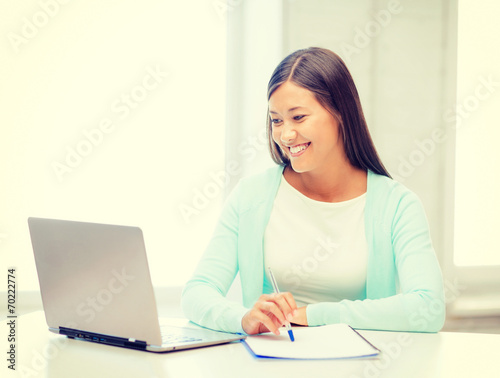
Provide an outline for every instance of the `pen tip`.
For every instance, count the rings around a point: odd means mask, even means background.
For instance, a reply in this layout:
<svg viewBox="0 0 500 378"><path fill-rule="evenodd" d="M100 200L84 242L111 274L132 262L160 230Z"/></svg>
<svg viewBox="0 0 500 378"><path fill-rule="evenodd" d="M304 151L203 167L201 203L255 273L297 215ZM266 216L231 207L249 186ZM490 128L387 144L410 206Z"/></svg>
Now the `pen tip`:
<svg viewBox="0 0 500 378"><path fill-rule="evenodd" d="M289 330L288 332L291 342L294 342L295 341L294 336L292 330Z"/></svg>

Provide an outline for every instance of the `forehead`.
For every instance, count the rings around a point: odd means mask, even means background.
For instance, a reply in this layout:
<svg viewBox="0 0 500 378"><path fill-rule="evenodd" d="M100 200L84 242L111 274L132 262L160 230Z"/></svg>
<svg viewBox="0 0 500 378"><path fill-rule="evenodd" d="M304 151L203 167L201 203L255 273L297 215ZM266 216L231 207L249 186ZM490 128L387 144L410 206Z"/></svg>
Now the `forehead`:
<svg viewBox="0 0 500 378"><path fill-rule="evenodd" d="M297 85L289 81L287 81L281 85L274 91L269 100L269 107L270 111L283 112L295 107L314 107L319 105L313 93L307 89Z"/></svg>

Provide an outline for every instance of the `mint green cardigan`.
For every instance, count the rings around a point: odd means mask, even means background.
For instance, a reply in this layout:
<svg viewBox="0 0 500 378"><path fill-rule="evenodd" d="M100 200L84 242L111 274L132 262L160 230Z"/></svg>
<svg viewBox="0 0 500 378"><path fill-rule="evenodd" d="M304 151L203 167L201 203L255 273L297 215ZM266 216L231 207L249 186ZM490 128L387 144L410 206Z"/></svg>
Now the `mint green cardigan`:
<svg viewBox="0 0 500 378"><path fill-rule="evenodd" d="M359 329L429 332L437 332L442 328L445 316L445 305L442 275L430 238L428 224L423 207L417 196L401 184L387 177L368 171L365 213L365 233L369 250L366 283L366 299L308 304L306 311L309 326L344 323ZM257 175L241 180L228 197L213 235L193 276L187 283L182 293L182 307L186 316L192 321L204 327L228 332L243 333L241 319L263 293L264 273L263 238L283 172L283 166L277 166ZM243 304L228 300L225 297L238 271L240 276Z"/></svg>

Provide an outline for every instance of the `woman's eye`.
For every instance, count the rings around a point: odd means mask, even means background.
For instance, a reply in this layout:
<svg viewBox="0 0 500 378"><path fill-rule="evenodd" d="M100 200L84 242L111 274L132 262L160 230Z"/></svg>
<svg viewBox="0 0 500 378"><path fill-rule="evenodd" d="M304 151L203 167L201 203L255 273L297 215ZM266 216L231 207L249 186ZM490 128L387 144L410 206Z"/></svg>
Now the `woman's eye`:
<svg viewBox="0 0 500 378"><path fill-rule="evenodd" d="M277 124L281 122L281 120L279 119L271 119L272 124Z"/></svg>
<svg viewBox="0 0 500 378"><path fill-rule="evenodd" d="M293 119L297 121L301 120L301 119L306 116L303 115L296 115L298 116L294 116Z"/></svg>

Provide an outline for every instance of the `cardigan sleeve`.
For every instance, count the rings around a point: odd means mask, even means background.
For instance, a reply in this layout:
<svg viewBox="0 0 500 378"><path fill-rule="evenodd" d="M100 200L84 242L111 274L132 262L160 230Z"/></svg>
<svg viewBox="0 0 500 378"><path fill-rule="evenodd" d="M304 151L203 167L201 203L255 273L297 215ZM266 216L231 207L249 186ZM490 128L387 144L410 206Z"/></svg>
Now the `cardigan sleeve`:
<svg viewBox="0 0 500 378"><path fill-rule="evenodd" d="M238 271L237 247L238 243L238 197L239 185L231 193L226 202L212 237L192 277L185 286L182 294L181 305L186 317L195 323L205 327L221 331L236 333L244 333L241 324L242 317L249 310L239 303L230 301L225 297Z"/></svg>
<svg viewBox="0 0 500 378"><path fill-rule="evenodd" d="M337 303L320 303L308 305L306 310L308 322L310 326L337 323L346 323L355 328L366 329L401 331L438 332L443 327L445 316L445 304L444 291L441 271L431 241L428 225L423 206L417 196L411 192L407 192L400 198L390 223L390 240L380 245L374 245L373 248L391 248L396 272L396 278L399 282L400 292L383 298L359 300L354 301L344 300Z"/></svg>

